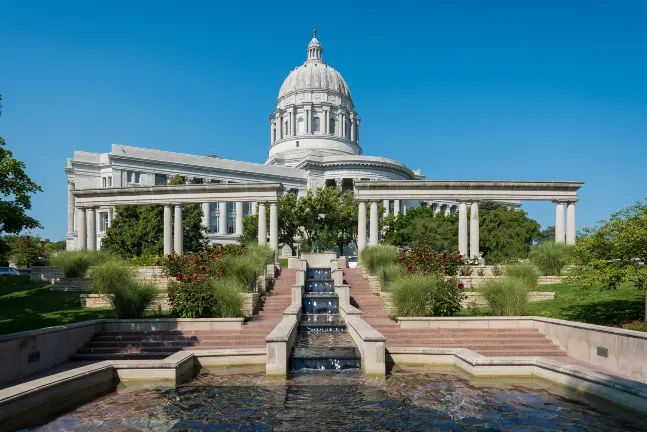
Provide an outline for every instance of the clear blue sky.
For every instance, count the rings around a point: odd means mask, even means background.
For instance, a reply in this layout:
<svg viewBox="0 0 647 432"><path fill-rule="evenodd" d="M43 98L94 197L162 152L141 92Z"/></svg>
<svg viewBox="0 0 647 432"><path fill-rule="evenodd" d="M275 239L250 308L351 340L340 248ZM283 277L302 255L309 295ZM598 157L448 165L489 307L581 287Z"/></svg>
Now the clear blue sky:
<svg viewBox="0 0 647 432"><path fill-rule="evenodd" d="M379 2L298 2L291 5L279 2L117 1L56 1L0 0L0 91L4 99L0 133L44 190L33 199L33 214L46 228L40 233L53 239L63 239L66 229L66 186L63 166L74 150L106 152L117 138L120 144L260 162L265 160L269 143L268 120L281 84L289 71L304 61L312 29L317 28L326 61L345 77L362 120L362 144L365 154L396 158L433 179L585 180L577 210L578 230L645 196L645 168L647 152L647 1L521 1L391 2L381 7ZM554 224L554 206L549 203L529 203L524 208L544 226Z"/></svg>

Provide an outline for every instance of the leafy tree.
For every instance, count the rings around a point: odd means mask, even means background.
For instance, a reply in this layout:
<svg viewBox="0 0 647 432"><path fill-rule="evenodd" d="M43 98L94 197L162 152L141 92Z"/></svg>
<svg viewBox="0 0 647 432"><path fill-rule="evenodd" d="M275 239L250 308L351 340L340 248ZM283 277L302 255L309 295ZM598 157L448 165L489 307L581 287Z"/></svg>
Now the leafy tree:
<svg viewBox="0 0 647 432"><path fill-rule="evenodd" d="M353 191L346 191L341 194L338 203L338 207L335 213L334 224L334 230L337 240L337 247L342 256L344 253L344 246L357 242L358 210L358 205Z"/></svg>
<svg viewBox="0 0 647 432"><path fill-rule="evenodd" d="M647 199L636 203L611 215L608 221L601 221L597 227L585 228L582 236L578 237L576 245L572 248L571 261L574 266L573 271L573 279L585 288L615 289L622 283L628 282L633 284L637 289L646 290L645 303L647 308L647 269L645 263L647 259ZM647 325L647 313L644 319Z"/></svg>
<svg viewBox="0 0 647 432"><path fill-rule="evenodd" d="M16 159L11 151L5 148L6 144L5 140L0 136L0 192L3 196L0 200L0 233L10 233L17 234L24 229L42 228L39 222L35 219L27 215L26 212L31 209L31 194L42 191L41 187L31 180L25 172L26 165L22 162ZM2 112L0 104L0 116Z"/></svg>
<svg viewBox="0 0 647 432"><path fill-rule="evenodd" d="M287 245L291 248L291 255L296 256L296 247L294 239L299 235L299 227L297 223L296 210L297 212L297 196L292 193L288 193L279 197L277 206L279 234L278 240L280 244ZM269 213L266 220L269 224Z"/></svg>
<svg viewBox="0 0 647 432"><path fill-rule="evenodd" d="M243 219L243 231L242 235L238 239L239 243L244 244L256 244L258 239L258 213L253 215L249 215Z"/></svg>
<svg viewBox="0 0 647 432"><path fill-rule="evenodd" d="M499 202L485 202L479 204L480 251L484 253L487 263L496 264L512 259L522 259L527 258L533 241L540 235L540 225L534 220L529 218L525 211L510 209Z"/></svg>
<svg viewBox="0 0 647 432"><path fill-rule="evenodd" d="M458 215L450 215L446 216L442 213L434 213L430 207L416 207L408 210L406 214L401 213L396 217L391 215L384 221L388 228L385 235L385 242L397 246L414 246L425 245L435 250L444 251L457 249L458 241Z"/></svg>
<svg viewBox="0 0 647 432"><path fill-rule="evenodd" d="M101 244L101 249L125 258L148 256L161 256L163 252L163 206L157 205L144 205L140 206L127 206L117 207L114 220L106 232ZM207 243L205 235L205 229L202 225L202 210L200 204L184 204L183 211L184 250L192 252L202 249ZM176 175L169 184L183 184L183 179Z"/></svg>
<svg viewBox="0 0 647 432"><path fill-rule="evenodd" d="M548 226L548 227L541 231L536 239L536 243L540 244L541 243L555 241L555 226Z"/></svg>
<svg viewBox="0 0 647 432"><path fill-rule="evenodd" d="M48 252L41 243L39 238L27 236L18 236L13 238L9 244L10 248L10 251L8 255L9 261L18 267L28 267L43 261L47 258Z"/></svg>

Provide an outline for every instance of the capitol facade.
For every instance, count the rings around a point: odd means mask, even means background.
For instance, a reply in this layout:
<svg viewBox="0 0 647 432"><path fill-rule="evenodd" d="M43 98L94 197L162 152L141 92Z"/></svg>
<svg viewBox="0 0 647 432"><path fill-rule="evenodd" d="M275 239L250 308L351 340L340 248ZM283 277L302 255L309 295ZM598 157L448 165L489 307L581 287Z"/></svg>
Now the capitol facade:
<svg viewBox="0 0 647 432"><path fill-rule="evenodd" d="M361 120L353 102L350 89L340 73L323 61L323 49L315 33L307 48L307 57L304 63L290 72L280 88L274 111L269 118L270 145L268 159L262 164L224 159L217 156L200 156L113 144L108 153L74 152L74 158L68 159L65 169L68 186L67 250L78 249L78 219L73 190L158 185L166 184L176 175L182 176L187 183L232 183L273 182L282 183L286 192L302 195L309 189L337 185L343 190L353 190L355 182L365 180L423 180L424 176L396 160L375 156L364 155L361 145ZM254 202L212 202L203 204L203 224L207 229L209 241L213 243L234 243L242 231L242 219L257 210ZM436 212L451 214L457 212L457 203L450 201L426 201L384 200L386 211L395 214L420 205L429 205ZM89 235L96 235L96 246L100 247L101 239L114 218L114 207L93 209L88 216ZM520 207L517 201L507 204L514 207Z"/></svg>

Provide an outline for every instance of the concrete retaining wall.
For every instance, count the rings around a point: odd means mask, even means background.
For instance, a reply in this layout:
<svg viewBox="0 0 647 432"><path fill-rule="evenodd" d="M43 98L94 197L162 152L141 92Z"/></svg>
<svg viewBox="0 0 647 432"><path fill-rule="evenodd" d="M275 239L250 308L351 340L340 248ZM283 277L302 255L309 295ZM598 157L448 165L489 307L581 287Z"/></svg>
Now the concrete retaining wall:
<svg viewBox="0 0 647 432"><path fill-rule="evenodd" d="M52 367L66 361L97 333L103 330L112 331L178 330L198 330L241 329L243 324L243 318L206 319L178 319L167 318L163 319L114 320L106 319L89 321L61 326L4 335L0 336L0 385L11 381Z"/></svg>
<svg viewBox="0 0 647 432"><path fill-rule="evenodd" d="M647 332L641 332L541 317L531 316L527 317L450 317L446 318L408 317L397 318L402 328L536 328L564 350L571 357L641 381L647 381Z"/></svg>
<svg viewBox="0 0 647 432"><path fill-rule="evenodd" d="M467 296L461 302L463 309L473 305L481 307L482 306L486 306L489 304L481 292L467 291L463 293ZM530 292L528 295L528 302L534 302L548 300L553 300L555 297L555 292ZM396 313L396 309L393 303L392 297L392 293L388 292L379 292L379 294L389 315Z"/></svg>
<svg viewBox="0 0 647 432"><path fill-rule="evenodd" d="M316 268L330 268L330 263L332 259L337 259L337 253L301 253L301 260L306 260L308 265L308 266Z"/></svg>

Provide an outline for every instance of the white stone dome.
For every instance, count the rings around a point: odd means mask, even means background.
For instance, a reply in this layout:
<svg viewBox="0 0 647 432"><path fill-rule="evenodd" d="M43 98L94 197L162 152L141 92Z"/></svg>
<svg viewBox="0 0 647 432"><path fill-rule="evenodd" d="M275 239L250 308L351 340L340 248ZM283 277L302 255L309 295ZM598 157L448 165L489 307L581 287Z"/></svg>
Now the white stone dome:
<svg viewBox="0 0 647 432"><path fill-rule="evenodd" d="M285 96L301 91L316 90L327 90L337 93L350 99L351 97L350 89L341 75L337 70L327 65L322 59L322 47L316 36L316 31L313 38L308 45L308 57L305 63L292 71L284 81L280 89L278 97L279 100Z"/></svg>

